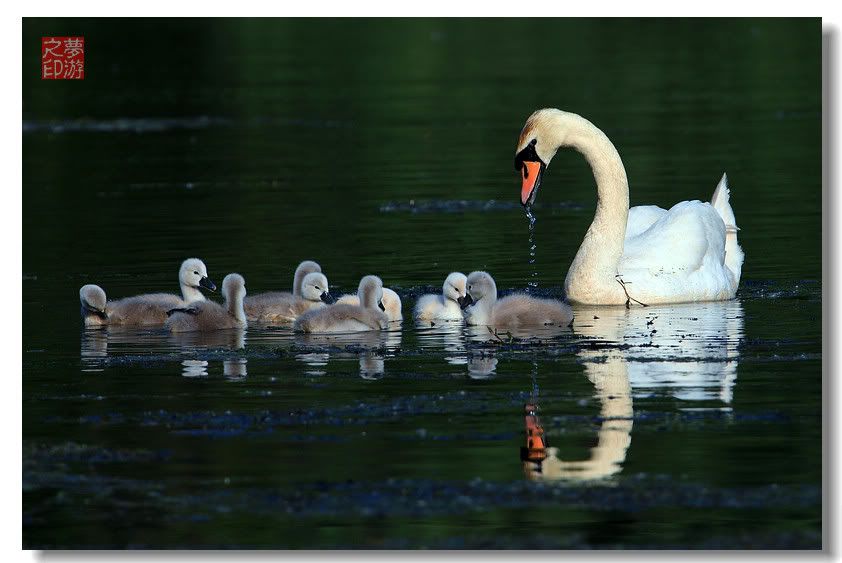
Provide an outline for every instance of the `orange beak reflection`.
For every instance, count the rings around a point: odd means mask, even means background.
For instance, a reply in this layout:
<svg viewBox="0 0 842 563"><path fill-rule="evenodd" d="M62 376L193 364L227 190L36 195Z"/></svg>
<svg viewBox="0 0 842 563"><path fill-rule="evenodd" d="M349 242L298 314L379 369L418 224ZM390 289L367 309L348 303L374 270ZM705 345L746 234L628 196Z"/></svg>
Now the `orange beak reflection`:
<svg viewBox="0 0 842 563"><path fill-rule="evenodd" d="M522 173L522 184L521 199L522 205L526 205L531 204L534 200L533 193L540 184L541 170L542 165L541 162L525 161L522 164L521 175Z"/></svg>

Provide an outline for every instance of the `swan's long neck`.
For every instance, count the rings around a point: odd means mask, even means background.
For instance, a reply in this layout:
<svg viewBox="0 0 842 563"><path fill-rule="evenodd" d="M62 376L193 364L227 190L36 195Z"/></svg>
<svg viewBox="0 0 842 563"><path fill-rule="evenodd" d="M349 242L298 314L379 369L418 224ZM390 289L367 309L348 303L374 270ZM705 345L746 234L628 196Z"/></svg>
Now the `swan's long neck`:
<svg viewBox="0 0 842 563"><path fill-rule="evenodd" d="M577 289L592 292L597 291L622 292L622 288L615 280L619 261L623 253L629 206L628 181L622 161L615 147L604 133L587 120L577 115L561 112L555 117L558 121L555 125L557 147L569 146L580 152L590 165L597 185L597 202L596 213L568 272L565 285L569 297L576 300Z"/></svg>
<svg viewBox="0 0 842 563"><path fill-rule="evenodd" d="M196 287L191 286L184 282L181 282L181 289L184 302L188 304L197 301L204 301L205 297L203 293Z"/></svg>
<svg viewBox="0 0 842 563"><path fill-rule="evenodd" d="M226 304L228 312L231 315L240 323L245 324L246 322L246 316L244 310L244 296L238 291L234 290L230 294L226 296Z"/></svg>
<svg viewBox="0 0 842 563"><path fill-rule="evenodd" d="M470 309L470 313L473 323L479 325L490 324L493 307L497 300L497 292L495 286L491 291L478 300Z"/></svg>

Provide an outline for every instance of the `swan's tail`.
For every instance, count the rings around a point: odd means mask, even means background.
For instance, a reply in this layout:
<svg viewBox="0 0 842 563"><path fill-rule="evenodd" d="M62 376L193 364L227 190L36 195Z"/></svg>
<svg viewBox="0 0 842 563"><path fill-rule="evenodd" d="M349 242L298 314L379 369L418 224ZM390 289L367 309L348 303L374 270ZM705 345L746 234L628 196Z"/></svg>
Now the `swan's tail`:
<svg viewBox="0 0 842 563"><path fill-rule="evenodd" d="M725 264L734 275L736 283L738 284L741 276L741 269L744 259L744 254L738 243L737 236L739 229L737 226L735 216L730 204L730 190L728 185L727 174L723 174L722 178L719 183L711 199L711 203L722 219L725 224L726 230L725 253Z"/></svg>

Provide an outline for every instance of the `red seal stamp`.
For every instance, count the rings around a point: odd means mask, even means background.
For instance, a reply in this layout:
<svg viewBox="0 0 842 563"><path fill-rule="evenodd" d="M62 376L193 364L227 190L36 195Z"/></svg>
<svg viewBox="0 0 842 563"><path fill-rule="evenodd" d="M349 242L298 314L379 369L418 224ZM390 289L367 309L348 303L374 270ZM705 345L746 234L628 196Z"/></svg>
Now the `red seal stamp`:
<svg viewBox="0 0 842 563"><path fill-rule="evenodd" d="M84 37L42 37L41 79L84 79Z"/></svg>

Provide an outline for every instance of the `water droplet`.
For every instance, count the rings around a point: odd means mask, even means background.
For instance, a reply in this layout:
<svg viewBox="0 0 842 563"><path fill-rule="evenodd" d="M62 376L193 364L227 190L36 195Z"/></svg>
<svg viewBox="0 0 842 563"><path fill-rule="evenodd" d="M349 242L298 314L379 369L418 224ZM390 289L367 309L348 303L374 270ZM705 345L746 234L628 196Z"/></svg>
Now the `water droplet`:
<svg viewBox="0 0 842 563"><path fill-rule="evenodd" d="M538 285L537 279L538 273L535 265L537 244L534 241L534 235L536 218L529 207L525 207L525 212L529 222L529 264L532 271L529 278L526 283L527 287L526 288L527 293L530 293L532 289L537 289Z"/></svg>

